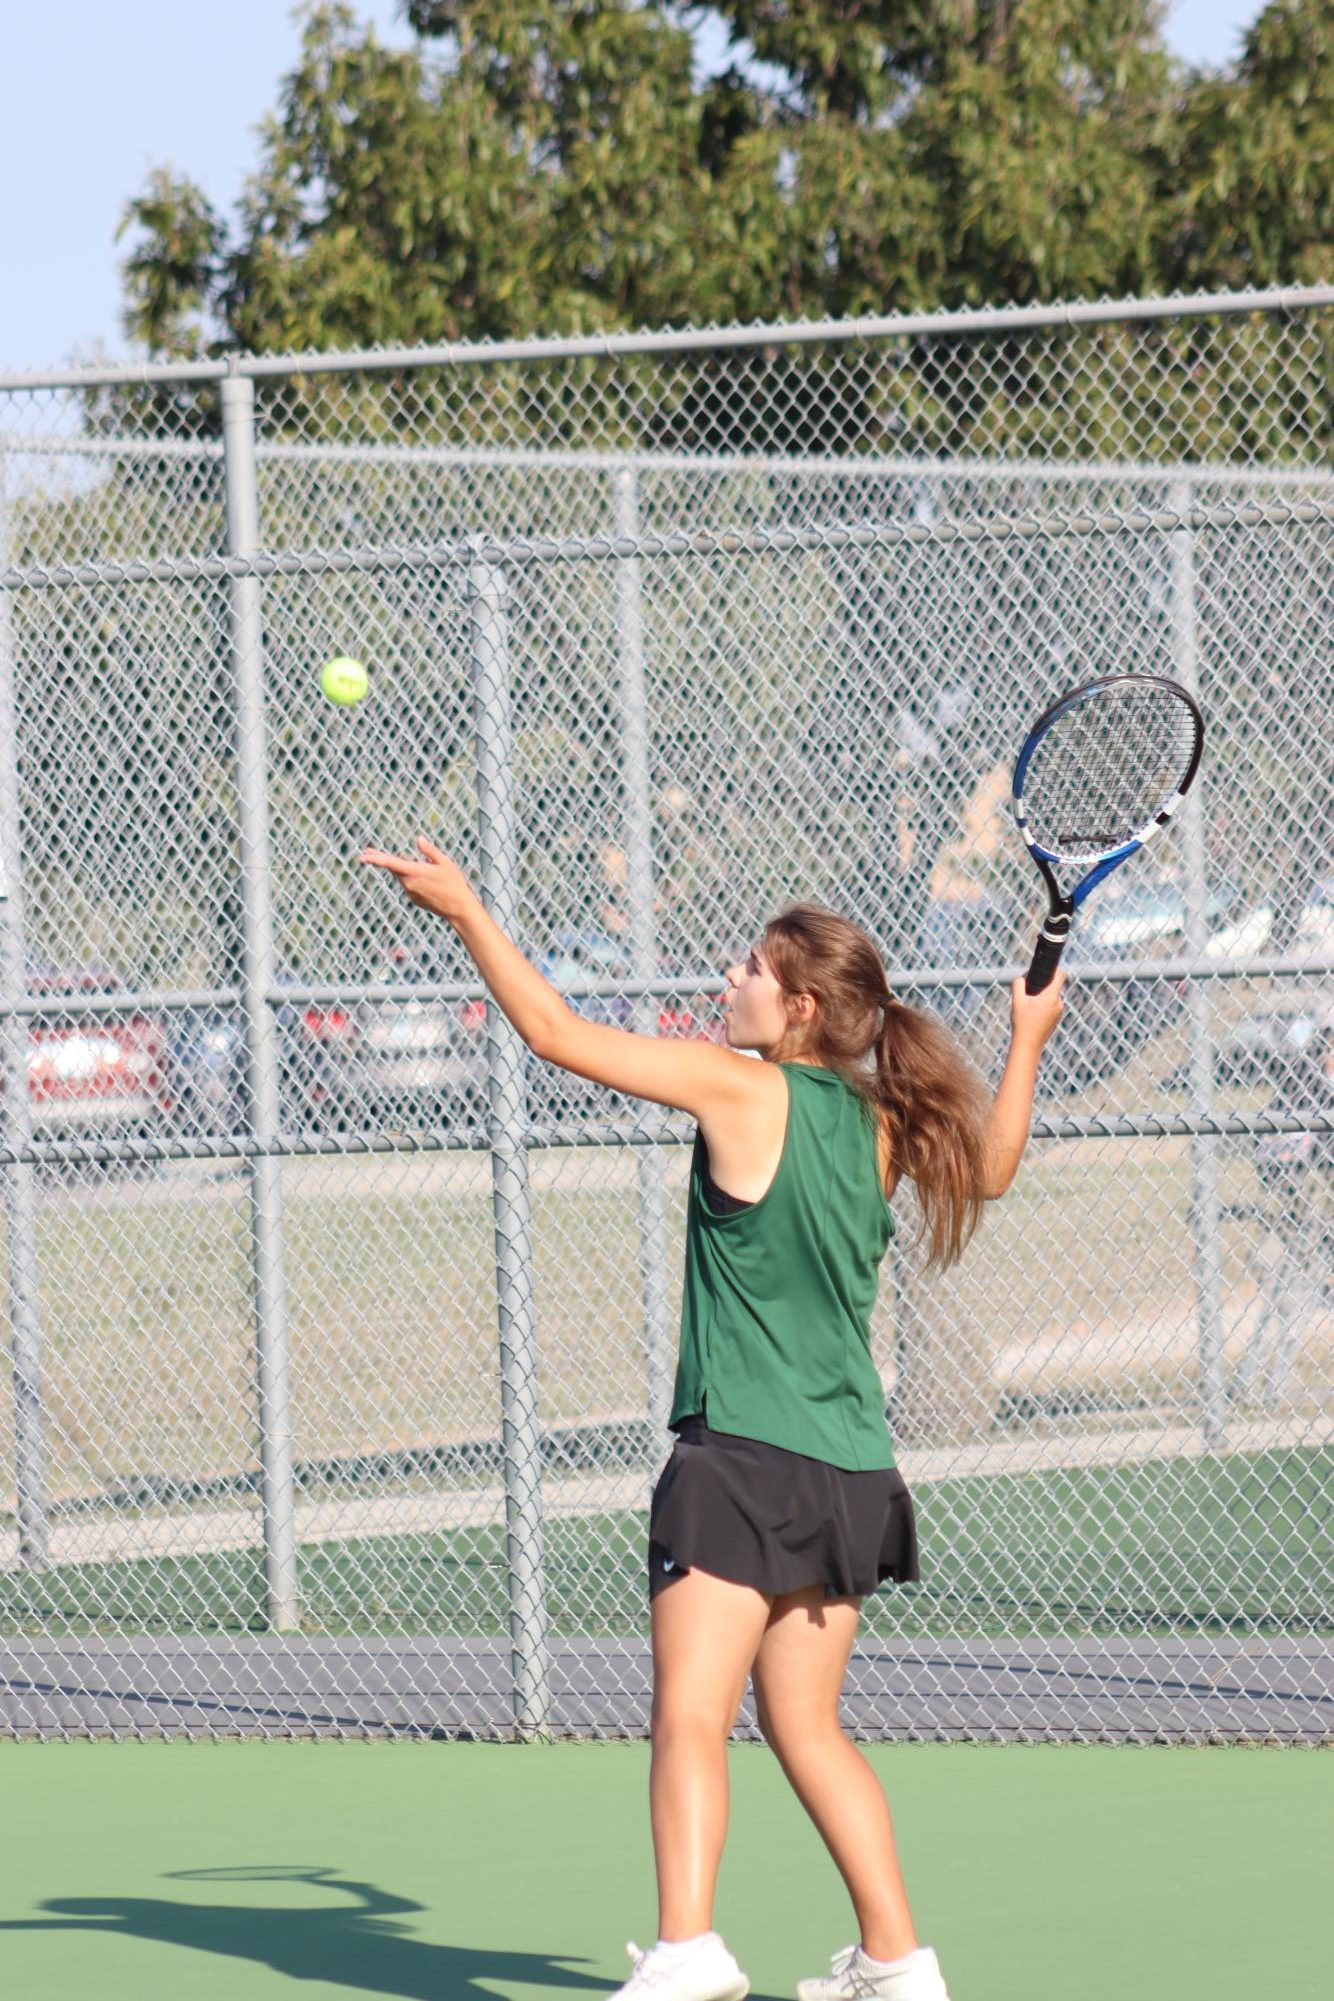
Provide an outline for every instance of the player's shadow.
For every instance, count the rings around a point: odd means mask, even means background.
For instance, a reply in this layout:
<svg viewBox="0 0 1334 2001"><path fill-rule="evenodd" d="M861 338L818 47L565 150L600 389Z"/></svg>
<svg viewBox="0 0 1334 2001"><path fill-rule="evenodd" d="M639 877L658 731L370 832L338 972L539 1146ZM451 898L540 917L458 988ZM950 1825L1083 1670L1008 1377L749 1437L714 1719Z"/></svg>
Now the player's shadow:
<svg viewBox="0 0 1334 2001"><path fill-rule="evenodd" d="M24 1930L69 1930L92 1936L136 1938L263 1964L295 1980L316 1980L408 2001L468 2001L486 1991L476 1983L519 1983L607 1994L608 1979L578 1971L580 1962L498 1947L479 1950L435 1944L413 1937L400 1917L424 1908L419 1904L328 1868L268 1867L172 1871L164 1880L315 1882L353 1901L324 1907L194 1903L172 1898L114 1897L46 1898L37 1908L48 1915L0 1921L0 1933Z"/></svg>

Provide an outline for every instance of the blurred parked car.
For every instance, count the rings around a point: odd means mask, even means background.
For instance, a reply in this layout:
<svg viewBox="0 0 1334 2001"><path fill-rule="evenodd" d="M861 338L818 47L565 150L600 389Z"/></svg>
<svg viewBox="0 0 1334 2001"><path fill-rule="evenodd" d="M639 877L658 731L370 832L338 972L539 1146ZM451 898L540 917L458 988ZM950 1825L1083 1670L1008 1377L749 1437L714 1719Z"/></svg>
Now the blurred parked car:
<svg viewBox="0 0 1334 2001"><path fill-rule="evenodd" d="M454 1002L410 999L359 1003L354 1012L353 1035L341 1080L356 1114L412 1125L447 1123L473 1124L486 1118L488 1003L481 999ZM587 978L611 978L626 972L627 960L621 942L599 932L568 929L557 933L540 950L525 949L525 955L557 990ZM601 1088L525 1054L530 1118L541 1121L583 1116L603 1092ZM395 946L371 974L373 984L443 983L448 973L430 952ZM633 1003L626 995L573 995L568 1005L588 1019L624 1028L633 1016Z"/></svg>
<svg viewBox="0 0 1334 2001"><path fill-rule="evenodd" d="M1173 877L1141 873L1136 876L1132 860L1123 882L1119 872L1094 891L1075 922L1086 941L1100 950L1114 951L1124 958L1182 956L1185 948L1186 900L1180 884ZM1238 919L1243 901L1239 884L1225 878L1210 884L1205 901L1206 951L1225 937Z"/></svg>
<svg viewBox="0 0 1334 2001"><path fill-rule="evenodd" d="M169 1053L177 1086L172 1122L180 1134L215 1136L237 1131L244 1121L244 1064L243 1031L235 1015L218 1010L190 1008L177 1012Z"/></svg>
<svg viewBox="0 0 1334 2001"><path fill-rule="evenodd" d="M278 1008L281 1117L286 1128L324 1130L364 1126L473 1126L486 1120L488 1003L480 998L453 1002L410 997L353 1003L294 1003ZM179 1016L170 1051L178 1130L215 1134L239 1129L245 1118L245 1052L243 1024L235 1013L200 1009ZM597 932L563 931L541 948L524 952L558 990L583 978L628 977L628 959L620 942ZM543 1062L525 1051L529 1117L540 1124L588 1117L616 1099L604 1087ZM681 988L657 1002L657 1034L725 1042L725 1024L716 998L700 991L712 978L662 958L659 975L681 974ZM428 950L395 945L370 965L366 984L407 986L445 983L451 972ZM624 1028L634 1026L634 1000L625 994L570 996L569 1006L585 1018ZM278 985L317 984L289 972L279 976Z"/></svg>
<svg viewBox="0 0 1334 2001"><path fill-rule="evenodd" d="M169 1054L173 1086L173 1124L180 1133L213 1136L242 1130L247 1118L245 1031L239 1011L208 1008L182 1010L174 1019ZM280 1120L286 1129L321 1129L340 1112L348 1093L347 1072L355 1029L350 1009L335 1003L292 1002L275 1009L278 1050ZM274 978L278 987L316 984L314 979L283 969Z"/></svg>
<svg viewBox="0 0 1334 2001"><path fill-rule="evenodd" d="M1286 956L1327 958L1334 950L1334 875L1314 881L1304 897L1295 930L1284 949ZM1206 944L1206 956L1232 958L1275 950L1273 934L1274 910L1271 903L1264 902L1231 914Z"/></svg>
<svg viewBox="0 0 1334 2001"><path fill-rule="evenodd" d="M1334 1115L1334 1006L1327 1004L1293 1022L1286 1037L1288 1057L1266 1110L1273 1115L1299 1117L1312 1112L1327 1120ZM1308 1173L1334 1174L1334 1132L1309 1130L1254 1135L1252 1144L1258 1177L1266 1188L1291 1187Z"/></svg>
<svg viewBox="0 0 1334 2001"><path fill-rule="evenodd" d="M681 992L662 996L658 1000L657 1032L660 1037L709 1040L723 1047L727 1044L726 1021L721 1011L721 991L715 995L704 990L714 976L700 977L692 984L684 968L664 960L659 969L663 975L680 973L683 982Z"/></svg>
<svg viewBox="0 0 1334 2001"><path fill-rule="evenodd" d="M627 973L629 962L624 945L618 940L596 931L563 930L555 935L535 961L538 970L554 986L561 990L579 980L612 978ZM633 1012L633 1001L620 994L575 996L568 1004L585 1019L625 1028Z"/></svg>
<svg viewBox="0 0 1334 2001"><path fill-rule="evenodd" d="M1235 959L1272 950L1274 910L1269 902L1248 903L1236 881L1225 879L1211 887L1206 906L1204 956L1211 959ZM1122 932L1121 943L1163 943L1179 953L1184 949L1184 903L1180 889L1171 882L1128 887L1122 896L1129 898L1110 919L1102 920L1097 909L1089 915L1107 942L1116 942L1115 932ZM1325 957L1334 951L1334 876L1314 882L1306 893L1295 930L1285 950L1293 957Z"/></svg>
<svg viewBox="0 0 1334 2001"><path fill-rule="evenodd" d="M480 1000L408 999L359 1001L352 1010L351 1037L339 1078L349 1119L412 1125L470 1124L483 1115L486 1085L486 1003ZM429 949L398 945L390 948L368 974L368 984L410 986L446 983L459 977Z"/></svg>
<svg viewBox="0 0 1334 2001"><path fill-rule="evenodd" d="M25 989L30 998L60 998L61 1013L28 1018L26 1045L29 1106L33 1137L43 1141L101 1137L117 1139L152 1136L170 1112L172 1102L167 1023L161 1014L133 1005L97 1012L79 1005L85 996L129 992L132 982L105 965L34 961L25 966Z"/></svg>
<svg viewBox="0 0 1334 2001"><path fill-rule="evenodd" d="M1306 977L1295 982L1283 981L1246 1014L1218 1033L1214 1049L1214 1082L1222 1088L1280 1082L1304 1040L1323 1020L1334 994L1329 980ZM1306 896L1289 955L1325 957L1334 950L1334 876L1314 881ZM1269 945L1273 913L1269 905L1259 905L1239 916L1232 912L1206 942L1206 956L1227 957L1263 953ZM1160 1081L1164 1091L1187 1089L1190 1081L1189 1061L1179 1064Z"/></svg>
<svg viewBox="0 0 1334 2001"><path fill-rule="evenodd" d="M1169 886L1152 879L1147 883L1108 884L1094 894L1077 919L1063 962L1070 977L1065 1015L1043 1070L1044 1088L1055 1092L1080 1090L1117 1072L1146 1041L1175 1019L1181 1005L1181 983L1155 974L1150 963L1144 974L1115 980L1097 978L1099 965L1165 957L1179 950L1183 913ZM931 970L1026 964L1036 938L1036 926L1017 925L1014 908L986 894L935 898L927 909L920 936L920 958ZM912 1004L925 1006L960 1033L975 1027L982 1036L987 1064L999 1059L1005 1043L993 1047L993 1038L1008 1018L1008 999L988 979L975 986L923 988L903 993Z"/></svg>
<svg viewBox="0 0 1334 2001"><path fill-rule="evenodd" d="M1079 934L1077 924L1063 961L1070 979L1060 1028L1052 1043L1048 1077L1062 1089L1078 1091L1113 1075L1131 1061L1140 1048L1179 1019L1184 1005L1184 982L1150 973L1115 979L1098 978L1098 966L1121 962L1140 953L1107 946Z"/></svg>

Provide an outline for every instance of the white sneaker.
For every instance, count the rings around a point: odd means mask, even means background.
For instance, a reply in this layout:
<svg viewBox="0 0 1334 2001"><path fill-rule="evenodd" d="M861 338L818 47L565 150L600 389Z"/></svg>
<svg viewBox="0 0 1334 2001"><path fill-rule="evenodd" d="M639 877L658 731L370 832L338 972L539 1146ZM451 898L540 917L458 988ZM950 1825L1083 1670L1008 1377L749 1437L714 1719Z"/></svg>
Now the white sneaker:
<svg viewBox="0 0 1334 2001"><path fill-rule="evenodd" d="M631 1940L626 1948L635 1965L631 1977L606 2001L743 2001L749 1990L749 1981L717 1932L709 1932L703 1941L684 1954L669 1955L656 1946L642 1952Z"/></svg>
<svg viewBox="0 0 1334 2001"><path fill-rule="evenodd" d="M856 2001L856 1997L874 1997L874 2001L949 2001L933 1947L918 1947L909 1957L909 1965L891 1974L878 1970L856 1941L832 1956L831 1975L800 1980L795 1990L799 2001Z"/></svg>

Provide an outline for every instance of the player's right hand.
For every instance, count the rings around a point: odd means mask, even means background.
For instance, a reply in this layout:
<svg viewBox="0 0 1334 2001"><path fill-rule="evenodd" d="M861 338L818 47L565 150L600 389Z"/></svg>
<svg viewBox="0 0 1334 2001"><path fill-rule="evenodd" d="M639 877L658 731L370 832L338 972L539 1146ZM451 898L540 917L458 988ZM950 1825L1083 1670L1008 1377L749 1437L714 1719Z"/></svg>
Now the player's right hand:
<svg viewBox="0 0 1334 2001"><path fill-rule="evenodd" d="M358 856L360 862L379 867L396 877L408 900L451 921L464 914L477 899L462 871L453 860L424 836L417 837L418 855L402 856L373 847L364 848Z"/></svg>

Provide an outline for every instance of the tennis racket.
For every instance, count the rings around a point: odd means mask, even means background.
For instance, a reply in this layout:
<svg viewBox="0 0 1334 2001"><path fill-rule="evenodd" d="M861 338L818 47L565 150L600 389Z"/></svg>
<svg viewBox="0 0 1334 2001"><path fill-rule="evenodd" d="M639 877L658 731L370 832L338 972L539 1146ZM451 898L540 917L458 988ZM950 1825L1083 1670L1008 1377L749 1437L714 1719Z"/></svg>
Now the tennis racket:
<svg viewBox="0 0 1334 2001"><path fill-rule="evenodd" d="M1033 995L1051 983L1070 934L1074 914L1092 889L1167 825L1195 778L1201 758L1204 725L1196 702L1184 688L1166 677L1127 673L1097 679L1068 692L1036 719L1017 756L1012 781L1012 806L1016 824L1046 884L1050 906L1024 983ZM1071 889L1062 891L1057 868L1083 870Z"/></svg>

